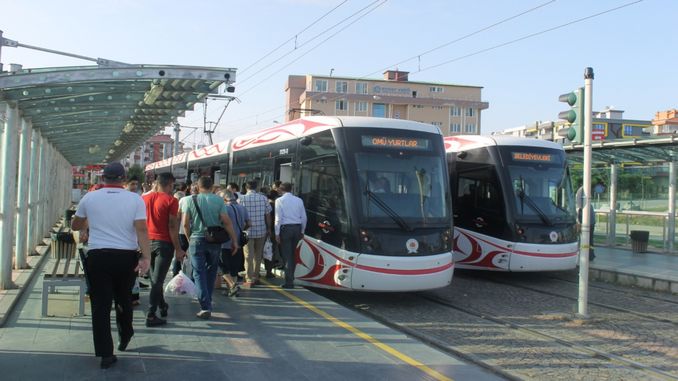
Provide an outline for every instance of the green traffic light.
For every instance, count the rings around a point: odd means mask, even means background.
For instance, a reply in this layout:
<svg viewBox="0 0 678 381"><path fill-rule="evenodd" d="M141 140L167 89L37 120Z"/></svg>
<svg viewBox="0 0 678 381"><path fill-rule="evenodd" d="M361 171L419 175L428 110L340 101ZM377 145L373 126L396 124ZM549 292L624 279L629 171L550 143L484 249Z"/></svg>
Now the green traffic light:
<svg viewBox="0 0 678 381"><path fill-rule="evenodd" d="M559 119L561 119L565 120L569 123L573 123L576 121L577 117L577 113L573 110L567 110L569 111L564 111L559 113L558 115Z"/></svg>

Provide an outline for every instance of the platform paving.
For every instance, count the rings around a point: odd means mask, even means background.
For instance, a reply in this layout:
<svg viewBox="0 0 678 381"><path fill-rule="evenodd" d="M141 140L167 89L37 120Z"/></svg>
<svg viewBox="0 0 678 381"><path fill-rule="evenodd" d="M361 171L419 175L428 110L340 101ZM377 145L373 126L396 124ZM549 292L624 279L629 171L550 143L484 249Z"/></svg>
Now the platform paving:
<svg viewBox="0 0 678 381"><path fill-rule="evenodd" d="M590 265L590 277L597 280L666 292L678 293L678 256L669 254L649 252L643 253L634 253L630 250L598 246L595 249L596 258Z"/></svg>
<svg viewBox="0 0 678 381"><path fill-rule="evenodd" d="M77 316L77 294L66 289L51 297L49 317L41 317L41 276L35 276L18 302L4 327L0 329L0 367L2 379L15 380L59 379L66 380L197 380L416 380L425 379L492 380L498 377L479 367L465 363L302 288L286 292L270 284L243 291L237 299L215 294L215 309L212 319L205 321L194 318L199 305L190 297L169 297L169 325L158 328L145 328L143 307L136 309L134 320L136 333L125 353L117 353L119 360L110 370L99 370L99 359L93 356L90 316ZM371 343L300 304L304 302L357 329L391 348L401 355L422 363L439 374L438 378ZM147 291L142 291L142 306L147 300ZM43 266L49 267L50 259Z"/></svg>

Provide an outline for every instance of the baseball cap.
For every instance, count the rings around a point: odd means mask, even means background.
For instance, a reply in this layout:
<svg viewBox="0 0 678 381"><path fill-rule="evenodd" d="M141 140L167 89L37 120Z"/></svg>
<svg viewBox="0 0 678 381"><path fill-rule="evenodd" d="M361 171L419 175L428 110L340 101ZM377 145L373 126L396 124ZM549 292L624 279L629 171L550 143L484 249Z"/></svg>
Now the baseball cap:
<svg viewBox="0 0 678 381"><path fill-rule="evenodd" d="M121 179L125 177L125 169L122 164L118 162L114 162L107 165L103 170L103 177L110 179Z"/></svg>

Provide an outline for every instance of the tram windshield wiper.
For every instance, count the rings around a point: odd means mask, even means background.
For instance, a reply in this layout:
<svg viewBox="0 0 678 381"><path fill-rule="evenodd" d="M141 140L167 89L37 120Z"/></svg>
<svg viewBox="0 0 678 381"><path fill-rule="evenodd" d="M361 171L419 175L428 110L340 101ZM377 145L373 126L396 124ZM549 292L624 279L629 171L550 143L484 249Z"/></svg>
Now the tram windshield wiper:
<svg viewBox="0 0 678 381"><path fill-rule="evenodd" d="M527 195L524 190L520 190L519 195L521 202L521 207L523 202L527 201L527 205L531 207L538 215L544 223L548 226L553 226L552 222L549 218L539 207L530 196Z"/></svg>
<svg viewBox="0 0 678 381"><path fill-rule="evenodd" d="M413 229L407 224L403 218L399 215L373 192L367 188L364 193L368 196L368 201L370 199L392 219L397 224L405 231L412 231Z"/></svg>
<svg viewBox="0 0 678 381"><path fill-rule="evenodd" d="M529 205L538 215L543 222L548 226L553 226L552 222L549 218L534 201L532 198L525 193L524 180L521 175L520 180L520 187L518 190L518 195L521 201L521 214L524 214L524 204L527 200L528 207Z"/></svg>

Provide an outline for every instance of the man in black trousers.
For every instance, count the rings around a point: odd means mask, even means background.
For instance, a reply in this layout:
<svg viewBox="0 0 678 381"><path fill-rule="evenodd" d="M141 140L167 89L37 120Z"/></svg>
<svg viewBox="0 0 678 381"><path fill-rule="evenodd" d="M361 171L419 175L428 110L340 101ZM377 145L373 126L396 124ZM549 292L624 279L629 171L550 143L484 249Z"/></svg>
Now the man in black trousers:
<svg viewBox="0 0 678 381"><path fill-rule="evenodd" d="M303 237L307 221L306 211L302 200L291 193L292 187L291 183L282 183L278 189L281 196L275 200L275 223L274 225L276 240L280 246L280 252L285 262L285 282L282 287L288 289L294 288L295 257L295 249L299 242Z"/></svg>
<svg viewBox="0 0 678 381"><path fill-rule="evenodd" d="M125 351L134 333L133 326L132 288L138 272L143 274L147 272L150 264L150 247L147 233L145 204L140 196L124 189L122 185L125 175L124 167L119 163L111 163L104 168L103 173L104 186L100 189L86 194L80 202L72 222L72 230L83 230L89 227L88 246L86 272L90 286L89 290L91 301L93 338L96 356L101 357L101 369L107 369L117 361L117 357L113 354L113 343L110 322L111 303L115 300L116 320L119 335L118 350ZM137 248L141 248L142 256L138 255Z"/></svg>

